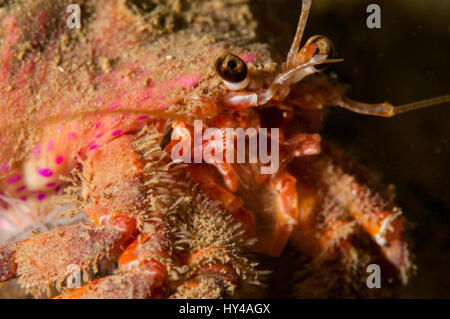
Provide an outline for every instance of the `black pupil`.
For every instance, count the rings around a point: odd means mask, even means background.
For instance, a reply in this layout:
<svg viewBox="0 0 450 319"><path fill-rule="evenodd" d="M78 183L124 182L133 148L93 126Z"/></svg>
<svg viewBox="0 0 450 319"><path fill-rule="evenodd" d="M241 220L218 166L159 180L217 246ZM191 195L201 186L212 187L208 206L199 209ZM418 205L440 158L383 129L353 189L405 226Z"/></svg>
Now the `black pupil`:
<svg viewBox="0 0 450 319"><path fill-rule="evenodd" d="M214 64L215 70L219 74L221 78L227 81L236 83L245 80L247 73L247 67L245 63L242 59L235 55L229 53L224 55L217 58Z"/></svg>
<svg viewBox="0 0 450 319"><path fill-rule="evenodd" d="M235 61L231 60L227 63L228 68L233 69L237 66L237 63Z"/></svg>

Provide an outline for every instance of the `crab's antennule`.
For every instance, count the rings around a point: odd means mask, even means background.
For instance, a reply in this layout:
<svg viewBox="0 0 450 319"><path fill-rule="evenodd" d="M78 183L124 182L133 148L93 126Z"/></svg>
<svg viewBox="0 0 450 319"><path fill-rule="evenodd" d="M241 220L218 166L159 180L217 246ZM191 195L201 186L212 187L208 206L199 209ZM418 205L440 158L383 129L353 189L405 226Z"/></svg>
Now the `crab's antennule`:
<svg viewBox="0 0 450 319"><path fill-rule="evenodd" d="M419 109L428 107L445 103L450 102L450 93L449 95L445 95L420 101L407 104L396 107L396 114L399 114Z"/></svg>
<svg viewBox="0 0 450 319"><path fill-rule="evenodd" d="M303 0L302 3L302 9L300 18L297 27L295 36L290 49L287 56L286 66L291 67L296 54L298 53L302 37L306 24L311 5L311 0Z"/></svg>

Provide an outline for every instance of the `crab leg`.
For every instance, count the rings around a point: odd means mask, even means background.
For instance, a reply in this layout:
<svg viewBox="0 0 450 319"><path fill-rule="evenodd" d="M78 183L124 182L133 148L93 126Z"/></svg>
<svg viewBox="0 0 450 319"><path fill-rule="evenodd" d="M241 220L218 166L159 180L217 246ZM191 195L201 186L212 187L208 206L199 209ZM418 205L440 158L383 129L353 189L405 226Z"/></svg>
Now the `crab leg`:
<svg viewBox="0 0 450 319"><path fill-rule="evenodd" d="M168 278L168 263L169 265L172 257L168 253L171 249L170 241L166 235L167 231L164 227L164 223L157 222L153 223L154 228L152 232L143 233L124 250L119 259L119 268L122 273L106 277L92 282L73 291L61 295L56 298L60 299L111 298L117 299L132 298L149 298L157 296L160 291L162 286Z"/></svg>
<svg viewBox="0 0 450 319"><path fill-rule="evenodd" d="M193 179L200 184L202 188L212 199L219 200L226 209L237 219L245 219L243 223L245 229L253 229L261 227L253 227L256 223L254 214L262 209L264 218L259 218L263 224L273 225L269 229L259 234L253 233L252 236L256 236L258 240L255 246L255 250L274 256L279 255L288 241L292 231L297 223L298 208L297 201L296 179L283 169L292 158L317 154L320 150L320 136L316 134L307 134L303 133L281 142L281 172L271 178L267 175L262 175L255 171L251 165L241 165L230 163L222 163L211 162L223 179L223 183L227 189L221 185L220 177L206 165L191 165L190 172ZM243 206L253 201L250 194L257 196L270 198L268 207L256 207L249 210ZM177 127L185 128L184 123L179 123ZM220 165L226 165L227 169L225 172ZM231 188L229 181L235 181ZM245 200L240 199L239 195L246 198Z"/></svg>
<svg viewBox="0 0 450 319"><path fill-rule="evenodd" d="M248 259L242 255L244 246L252 246L253 240L249 240L244 228L237 223L234 216L225 211L212 209L211 202L197 197L196 202L197 211L191 217L187 224L188 236L181 240L188 245L187 253L180 255L180 262L187 271L183 276L184 280L180 282L171 298L219 298L235 296L235 289L245 289L246 284L258 284L258 276L259 272L254 270L256 263L249 263Z"/></svg>
<svg viewBox="0 0 450 319"><path fill-rule="evenodd" d="M21 242L10 244L5 244L1 249L4 253L5 257L4 261L10 263L3 266L1 277L2 281L12 279L17 276L20 276L20 282L27 287L31 287L49 284L56 281L64 279L71 274L71 266L76 265L81 269L90 268L108 256L116 254L126 242L126 238L119 232L113 228L89 226L85 225L72 225L41 234L35 237Z"/></svg>
<svg viewBox="0 0 450 319"><path fill-rule="evenodd" d="M329 260L335 258L337 251L343 252L351 246L348 236L352 234L355 224L353 221L345 220L344 216L339 216L336 208L334 208L334 216L330 216L330 221L325 220L319 223L319 211L325 209L324 197L317 187L304 182L298 182L296 186L299 195L298 200L299 211L297 225L293 231L291 238L293 245L303 252L313 257L322 256Z"/></svg>
<svg viewBox="0 0 450 319"><path fill-rule="evenodd" d="M250 237L254 235L255 227L255 218L253 213L244 208L244 204L241 198L233 194L225 188L220 185L219 177L212 167L204 164L197 164L189 166L189 174L191 179L199 184L203 191L207 193L211 199L219 201L221 203L222 207L228 210L232 216L235 223L241 224L246 234Z"/></svg>
<svg viewBox="0 0 450 319"><path fill-rule="evenodd" d="M398 269L402 281L406 284L408 277L408 272L411 266L408 248L405 239L404 222L400 209L393 207L377 194L367 187L360 184L354 176L344 171L337 167L336 168L324 171L324 179L335 179L340 180L339 187L330 187L330 194L336 198L343 206L347 207L348 211L358 223L372 238L380 247L385 257Z"/></svg>
<svg viewBox="0 0 450 319"><path fill-rule="evenodd" d="M282 172L279 176L261 181L262 185L256 185L257 190L252 190L248 193L258 192L258 195L266 194L271 199L269 207L252 209L250 210L244 207L246 202L220 185L220 180L216 175L218 174L206 165L190 166L190 175L193 180L199 183L201 188L214 200L218 200L224 208L228 210L236 223L240 223L248 237L256 237L257 241L254 247L255 250L274 256L279 255L284 248L297 222L298 207L297 202L297 192L295 187L296 179L287 172ZM257 228L257 222L254 211L259 211L260 209L265 210L263 223L273 225L267 230L262 233L255 232Z"/></svg>
<svg viewBox="0 0 450 319"><path fill-rule="evenodd" d="M280 176L275 177L270 183L270 187L275 194L274 223L273 233L266 237L270 238L270 242L264 244L266 253L272 256L278 256L282 252L288 241L294 228L297 224L298 214L298 195L295 187L296 179L287 172L283 172Z"/></svg>
<svg viewBox="0 0 450 319"><path fill-rule="evenodd" d="M219 298L228 295L233 294L233 291L226 291L228 286L235 285L238 283L239 277L235 270L231 265L216 262L204 266L197 272L194 278L180 285L174 294L169 297L173 299L201 298L212 299ZM189 259L189 264L193 264L199 259L207 257L211 253L210 249L205 249L205 250L193 255ZM221 247L217 247L219 251Z"/></svg>
<svg viewBox="0 0 450 319"><path fill-rule="evenodd" d="M207 297L208 295L203 288L213 278L215 282L221 280L228 290L236 286L241 279L246 279L245 261L239 255L238 247L242 244L239 240L241 232L235 223L230 221L228 214L222 215L215 205L209 199L203 198L198 191L189 207L182 208L183 213L188 209L192 209L188 215L183 217L181 212L177 212L176 205L171 205L167 211L149 211L141 234L124 250L119 259L119 273L93 282L70 293L64 294L59 298L130 298L152 298L160 296L164 292L170 291L171 287L176 287L176 294L183 296ZM156 172L153 168L143 177L152 179L151 183L144 183L149 187L156 186L169 176L154 179ZM103 156L95 161L96 168L94 176L99 173L98 167L103 165L98 162L105 158L110 162L113 154L107 154L111 156ZM173 219L182 218L182 227L179 233L173 234L173 228L179 227ZM122 159L129 155L121 154L119 141L114 147L115 151ZM226 293L213 284L215 296L220 296ZM145 151L143 156L156 156L153 149ZM202 289L197 289L188 283L198 283ZM215 232L219 232L221 236L210 236ZM138 200L150 206L146 200ZM106 181L105 176L101 176L101 181ZM176 183L169 180L163 183ZM177 194L182 197L182 190ZM124 140L125 144L130 143ZM158 184L154 184L156 179Z"/></svg>
<svg viewBox="0 0 450 319"><path fill-rule="evenodd" d="M124 212L120 215L131 219L156 213L150 211L144 206L146 190L143 186L143 160L134 147L134 137L130 135L124 135L108 143L90 158L85 165L83 173L85 180L83 192L88 200L86 210L91 218L101 225L115 223L116 214L111 212ZM143 233L124 251L119 260L119 267L126 274L103 278L93 282L64 297L73 298L99 298L114 297L118 298L133 297L149 297L153 295L156 289L162 285L167 277L166 267L160 260L168 257L167 253L169 249L168 239L162 235L164 224L155 222L153 231L149 233ZM124 219L120 229L126 230L129 220ZM130 290L134 291L133 295L129 296ZM119 182L116 177L120 177ZM110 294L115 291L114 295Z"/></svg>
<svg viewBox="0 0 450 319"><path fill-rule="evenodd" d="M332 148L331 155L323 156L315 161L307 164L303 174L307 180L303 184L299 184L300 219L298 229L294 232L293 241L296 246L314 256L321 253L331 243L346 241L354 231L354 225L349 218L361 226L379 247L384 256L398 271L402 281L406 283L411 265L408 248L405 238L403 221L400 210L392 205L389 198L383 197L373 189L362 185L358 180L362 178L366 179L371 178L364 175L365 171L355 167L352 160ZM320 232L316 230L319 226L318 222L324 224L320 228L325 230ZM321 219L316 215L321 212ZM306 240L309 236L314 240ZM325 223L327 219L332 222ZM312 179L317 182L311 183Z"/></svg>
<svg viewBox="0 0 450 319"><path fill-rule="evenodd" d="M137 214L133 212L138 209L135 203L141 202L143 197L140 180L141 169L143 165L137 153L132 151L132 136L124 135L106 144L90 157L84 165L82 191L85 202L85 208L89 216L98 226L73 225L52 231L27 240L20 244L7 244L1 248L12 258L8 259L11 264L5 266L5 281L19 274L21 283L25 286L32 287L63 279L70 274L69 266L75 265L82 269L93 266L110 255L118 255L137 234ZM121 176L120 184L115 180L116 176ZM15 268L13 263L17 263L17 272L11 271ZM15 245L14 251L7 245Z"/></svg>

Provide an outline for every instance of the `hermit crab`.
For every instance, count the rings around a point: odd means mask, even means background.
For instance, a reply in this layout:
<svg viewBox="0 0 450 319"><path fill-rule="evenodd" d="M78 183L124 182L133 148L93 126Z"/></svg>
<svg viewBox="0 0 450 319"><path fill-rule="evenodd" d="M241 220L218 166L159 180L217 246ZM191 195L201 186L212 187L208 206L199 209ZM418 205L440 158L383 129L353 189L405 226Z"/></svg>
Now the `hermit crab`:
<svg viewBox="0 0 450 319"><path fill-rule="evenodd" d="M55 295L59 298L210 298L262 296L269 270L258 264L259 255L279 256L289 243L308 259L296 269L295 297L366 296L373 292L365 284L367 265L376 264L385 268L383 282L406 282L413 266L400 209L394 206L392 192L339 148L321 140L319 132L328 107L337 106L359 113L387 117L450 100L450 95L401 106L359 103L345 96L343 87L333 78L319 73L335 62L333 43L324 36L313 36L300 48L311 1L304 0L296 34L286 59L279 59L255 38L255 25L247 3L232 1L136 1L120 0L80 1L81 26L73 28L67 25L69 1L5 1L0 8L0 190L0 229L6 242L0 246L0 281L16 280L34 296ZM19 239L15 235L28 226L61 214L72 223ZM260 148L269 140L265 159L252 156L252 138ZM71 221L73 214L83 214L86 219ZM233 153L240 141L244 155ZM229 137L227 131L242 132Z"/></svg>

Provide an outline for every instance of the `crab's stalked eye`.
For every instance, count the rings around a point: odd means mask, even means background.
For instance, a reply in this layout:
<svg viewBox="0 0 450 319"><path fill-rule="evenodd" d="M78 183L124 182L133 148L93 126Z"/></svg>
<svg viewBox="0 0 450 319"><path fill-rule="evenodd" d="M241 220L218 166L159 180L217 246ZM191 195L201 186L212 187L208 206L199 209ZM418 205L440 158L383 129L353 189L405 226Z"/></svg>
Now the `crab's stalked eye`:
<svg viewBox="0 0 450 319"><path fill-rule="evenodd" d="M238 56L230 53L226 53L217 58L215 62L215 69L218 74L223 80L225 85L231 90L240 90L245 88L248 84L248 71L246 63Z"/></svg>
<svg viewBox="0 0 450 319"><path fill-rule="evenodd" d="M334 57L335 51L333 44L327 37L321 35L317 35L308 39L308 40L305 45L314 45L316 49L316 50L313 56L319 54L323 55L327 55L327 58L331 59ZM322 64L316 65L314 66L317 70L321 71L325 69L329 66L329 63L326 63Z"/></svg>

